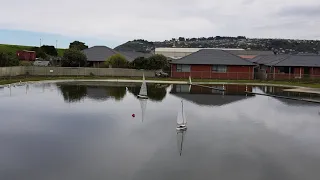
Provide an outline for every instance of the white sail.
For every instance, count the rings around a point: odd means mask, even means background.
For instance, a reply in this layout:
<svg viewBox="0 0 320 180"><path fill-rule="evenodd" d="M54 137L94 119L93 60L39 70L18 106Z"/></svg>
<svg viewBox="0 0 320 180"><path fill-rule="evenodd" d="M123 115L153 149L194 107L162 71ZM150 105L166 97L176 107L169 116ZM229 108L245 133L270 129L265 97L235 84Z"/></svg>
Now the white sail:
<svg viewBox="0 0 320 180"><path fill-rule="evenodd" d="M183 116L181 110L179 110L177 118L177 125L183 125L184 123Z"/></svg>
<svg viewBox="0 0 320 180"><path fill-rule="evenodd" d="M178 111L177 122L178 125L186 125L186 117L184 111L183 105L183 101L181 101L182 105L181 110Z"/></svg>
<svg viewBox="0 0 320 180"><path fill-rule="evenodd" d="M142 96L147 96L147 88L144 75L143 73L143 80L140 91L139 95Z"/></svg>
<svg viewBox="0 0 320 180"><path fill-rule="evenodd" d="M183 147L184 138L186 131L180 131L182 132L178 132L177 135L177 141L178 149L180 156L182 155Z"/></svg>
<svg viewBox="0 0 320 180"><path fill-rule="evenodd" d="M145 99L140 99L140 101L139 99L141 108L142 116L142 123L144 121L146 108L147 106L147 100Z"/></svg>
<svg viewBox="0 0 320 180"><path fill-rule="evenodd" d="M193 84L192 83L191 76L189 76L189 85Z"/></svg>

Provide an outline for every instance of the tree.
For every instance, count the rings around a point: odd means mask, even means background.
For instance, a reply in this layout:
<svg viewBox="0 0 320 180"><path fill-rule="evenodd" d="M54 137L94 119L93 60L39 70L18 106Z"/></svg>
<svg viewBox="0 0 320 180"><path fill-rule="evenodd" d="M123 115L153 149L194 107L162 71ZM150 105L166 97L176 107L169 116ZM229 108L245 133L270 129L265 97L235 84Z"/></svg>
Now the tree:
<svg viewBox="0 0 320 180"><path fill-rule="evenodd" d="M67 67L74 67L85 66L87 61L87 58L85 54L78 50L74 49L69 49L64 52L62 62L62 66Z"/></svg>
<svg viewBox="0 0 320 180"><path fill-rule="evenodd" d="M16 55L11 53L6 53L0 52L0 67L13 66L17 66L19 65L19 61Z"/></svg>
<svg viewBox="0 0 320 180"><path fill-rule="evenodd" d="M44 45L40 47L42 51L48 55L55 56L59 55L58 54L58 53L55 47L54 46Z"/></svg>
<svg viewBox="0 0 320 180"><path fill-rule="evenodd" d="M120 68L124 68L128 67L128 62L125 57L119 54L114 54L116 55L113 55L107 59L104 63L106 67Z"/></svg>
<svg viewBox="0 0 320 180"><path fill-rule="evenodd" d="M163 55L155 54L157 55L154 55L148 58L148 69L156 70L158 69L162 69L168 65L168 63L167 58Z"/></svg>
<svg viewBox="0 0 320 180"><path fill-rule="evenodd" d="M178 41L185 41L185 39L186 38L182 37L177 38L180 40Z"/></svg>
<svg viewBox="0 0 320 180"><path fill-rule="evenodd" d="M37 47L33 47L29 50L37 52L36 53L36 57L39 58L46 59L47 57L47 55L41 48Z"/></svg>
<svg viewBox="0 0 320 180"><path fill-rule="evenodd" d="M87 44L86 46L85 43L79 41L75 41L71 43L70 42L69 49L76 49L81 51L88 48Z"/></svg>
<svg viewBox="0 0 320 180"><path fill-rule="evenodd" d="M87 93L87 88L86 86L74 85L60 84L59 88L62 93L63 99L64 97L65 102L71 102L69 103L76 102L77 102L81 100L86 97Z"/></svg>
<svg viewBox="0 0 320 180"><path fill-rule="evenodd" d="M137 58L133 61L131 63L131 67L135 69L148 69L148 63L149 65L148 61L149 60L143 57L139 57Z"/></svg>

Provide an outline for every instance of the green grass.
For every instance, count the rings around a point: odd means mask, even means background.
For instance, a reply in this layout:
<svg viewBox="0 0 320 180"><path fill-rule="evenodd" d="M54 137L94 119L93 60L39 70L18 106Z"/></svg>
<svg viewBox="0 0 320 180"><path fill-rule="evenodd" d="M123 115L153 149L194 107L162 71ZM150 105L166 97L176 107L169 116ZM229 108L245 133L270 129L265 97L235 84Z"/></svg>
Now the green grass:
<svg viewBox="0 0 320 180"><path fill-rule="evenodd" d="M0 85L13 83L21 81L23 82L26 81L32 81L51 80L55 80L74 79L124 79L135 80L139 80L142 78L138 77L106 77L78 76L66 76L60 77L62 76L52 77L33 76L27 77L22 76L18 77L13 77L10 79L0 79ZM264 84L284 85L293 86L309 87L314 88L320 88L320 82L309 82L311 81L306 82L298 81L294 82L284 81L270 81L248 80L217 80L207 79L209 80L201 79L193 79L193 82L215 82L219 83L220 82L245 84L243 83L254 83L263 85ZM162 78L147 78L147 80L171 81L189 81L186 79L182 79Z"/></svg>
<svg viewBox="0 0 320 180"><path fill-rule="evenodd" d="M0 45L0 52L11 53L15 54L18 50L29 50L33 47L35 46L31 46L17 45L1 44ZM57 49L58 55L58 56L62 56L65 50L66 49Z"/></svg>

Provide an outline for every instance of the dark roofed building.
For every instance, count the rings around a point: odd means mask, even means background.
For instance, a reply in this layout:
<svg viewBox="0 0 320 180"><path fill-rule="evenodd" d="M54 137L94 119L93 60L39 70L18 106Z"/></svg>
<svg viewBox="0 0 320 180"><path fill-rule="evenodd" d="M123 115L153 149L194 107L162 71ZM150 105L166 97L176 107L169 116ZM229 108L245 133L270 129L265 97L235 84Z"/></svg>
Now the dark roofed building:
<svg viewBox="0 0 320 180"><path fill-rule="evenodd" d="M139 57L149 57L153 54L141 53L142 52L127 51L123 51L119 52L108 47L104 46L93 46L93 47L86 49L82 51L87 57L87 60L90 66L96 67L100 67L103 62L104 62L110 57L116 54L120 54L122 55L130 62Z"/></svg>
<svg viewBox="0 0 320 180"><path fill-rule="evenodd" d="M248 61L230 53L220 50L208 49L204 49L189 55L177 60L171 62L171 76L178 78L186 78L190 76L194 78L221 79L253 79L253 67L255 66L252 62Z"/></svg>
<svg viewBox="0 0 320 180"><path fill-rule="evenodd" d="M320 55L270 55L268 56L259 56L251 60L251 61L260 66L260 69L264 70L268 74L267 78L272 79L291 79L307 77L314 78L320 78Z"/></svg>

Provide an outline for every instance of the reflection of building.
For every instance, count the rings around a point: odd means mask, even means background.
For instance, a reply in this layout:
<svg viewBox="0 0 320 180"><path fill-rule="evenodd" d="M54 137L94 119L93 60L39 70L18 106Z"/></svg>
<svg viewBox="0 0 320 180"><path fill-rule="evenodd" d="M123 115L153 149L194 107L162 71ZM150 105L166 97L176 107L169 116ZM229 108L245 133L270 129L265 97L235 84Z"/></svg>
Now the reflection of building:
<svg viewBox="0 0 320 180"><path fill-rule="evenodd" d="M234 85L230 84L224 85L220 84L222 85L205 85L214 88L209 88L195 85L191 86L190 91L191 94L216 94L235 95L246 95L245 91L253 92L252 91L252 86L240 85ZM173 87L171 91L173 93L189 93L189 85L173 85ZM223 89L226 91L221 91L216 89Z"/></svg>
<svg viewBox="0 0 320 180"><path fill-rule="evenodd" d="M170 93L178 97L194 103L199 105L214 106L220 106L224 105L245 99L247 98L247 96L245 92L246 90L250 92L252 91L252 86L238 85L219 85L211 86L216 88L221 89L225 88L225 91L220 91L218 90L205 87L193 86L191 88L189 92L189 85L173 85L172 89Z"/></svg>

